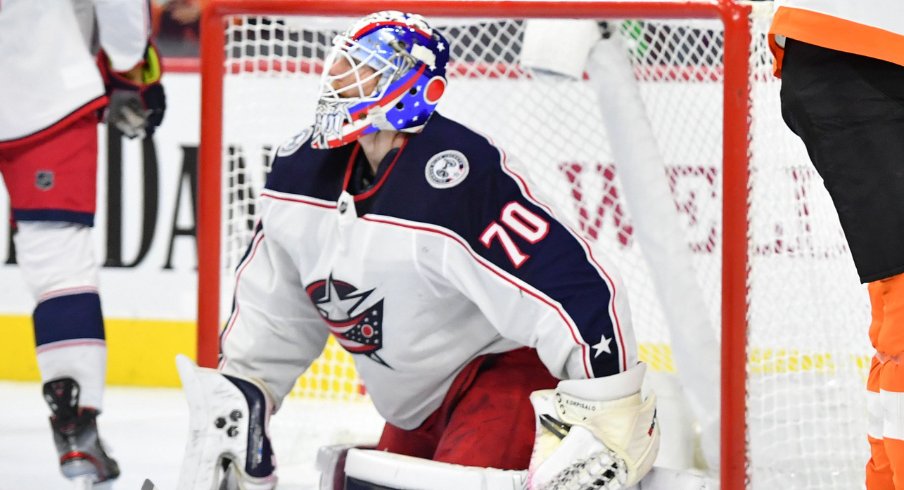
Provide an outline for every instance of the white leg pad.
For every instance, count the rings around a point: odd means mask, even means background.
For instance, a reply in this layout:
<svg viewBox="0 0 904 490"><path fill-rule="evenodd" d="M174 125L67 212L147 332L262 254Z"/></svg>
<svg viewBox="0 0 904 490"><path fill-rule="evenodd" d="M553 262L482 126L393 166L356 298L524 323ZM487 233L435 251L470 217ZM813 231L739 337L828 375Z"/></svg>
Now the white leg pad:
<svg viewBox="0 0 904 490"><path fill-rule="evenodd" d="M345 467L346 476L360 481L400 490L520 490L524 488L527 476L526 471L501 470L492 468L472 467L438 462L380 451L359 449L349 449Z"/></svg>
<svg viewBox="0 0 904 490"><path fill-rule="evenodd" d="M720 487L718 481L711 477L700 472L692 470L676 470L658 467L653 467L651 470L636 487L632 487L628 490L716 490Z"/></svg>

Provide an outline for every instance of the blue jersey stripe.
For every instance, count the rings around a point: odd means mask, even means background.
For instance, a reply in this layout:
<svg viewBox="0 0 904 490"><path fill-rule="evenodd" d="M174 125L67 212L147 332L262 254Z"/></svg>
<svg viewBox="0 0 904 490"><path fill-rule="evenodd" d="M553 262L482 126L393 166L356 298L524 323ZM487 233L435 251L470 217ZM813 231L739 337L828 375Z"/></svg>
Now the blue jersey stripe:
<svg viewBox="0 0 904 490"><path fill-rule="evenodd" d="M67 222L85 225L90 227L94 225L94 213L89 213L58 209L30 209L26 210L20 209L12 209L13 219L17 221L42 221Z"/></svg>

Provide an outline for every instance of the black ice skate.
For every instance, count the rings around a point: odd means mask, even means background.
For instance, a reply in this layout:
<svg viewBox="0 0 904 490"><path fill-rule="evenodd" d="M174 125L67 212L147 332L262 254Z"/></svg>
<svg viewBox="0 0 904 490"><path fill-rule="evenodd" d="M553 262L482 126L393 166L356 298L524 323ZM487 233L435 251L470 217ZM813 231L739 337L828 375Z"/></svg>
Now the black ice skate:
<svg viewBox="0 0 904 490"><path fill-rule="evenodd" d="M99 437L96 422L98 410L79 407L79 384L71 378L59 378L46 382L43 387L44 397L53 413L50 419L55 444L58 451L61 471L66 478L91 484L107 482L118 477L120 472L116 461L108 456Z"/></svg>

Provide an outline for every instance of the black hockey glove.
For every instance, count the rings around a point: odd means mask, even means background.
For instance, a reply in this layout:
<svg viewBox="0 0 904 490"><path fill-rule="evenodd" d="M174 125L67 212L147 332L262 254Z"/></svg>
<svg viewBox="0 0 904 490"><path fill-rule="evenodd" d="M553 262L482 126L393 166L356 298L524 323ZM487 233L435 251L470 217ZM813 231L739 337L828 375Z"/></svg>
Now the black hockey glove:
<svg viewBox="0 0 904 490"><path fill-rule="evenodd" d="M98 64L104 79L109 100L106 116L107 123L112 124L130 139L149 137L162 122L166 107L166 99L163 87L160 83L162 72L162 66L158 50L154 44L149 43L146 49L144 59L140 69L140 81L127 78L124 73L113 72L110 68L110 63L103 50L98 53Z"/></svg>

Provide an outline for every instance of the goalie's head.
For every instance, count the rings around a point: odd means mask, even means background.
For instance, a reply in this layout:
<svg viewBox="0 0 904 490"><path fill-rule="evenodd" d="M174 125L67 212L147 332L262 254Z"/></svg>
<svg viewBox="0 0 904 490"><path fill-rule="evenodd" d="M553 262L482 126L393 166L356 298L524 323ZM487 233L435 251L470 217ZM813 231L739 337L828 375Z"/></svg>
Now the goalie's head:
<svg viewBox="0 0 904 490"><path fill-rule="evenodd" d="M382 11L370 15L355 23L350 29L336 37L324 63L312 143L314 148L333 148L355 141L358 137L381 130L416 132L420 130L432 114L445 89L445 69L449 54L449 45L443 36L427 24L424 18L418 15L392 11Z"/></svg>

